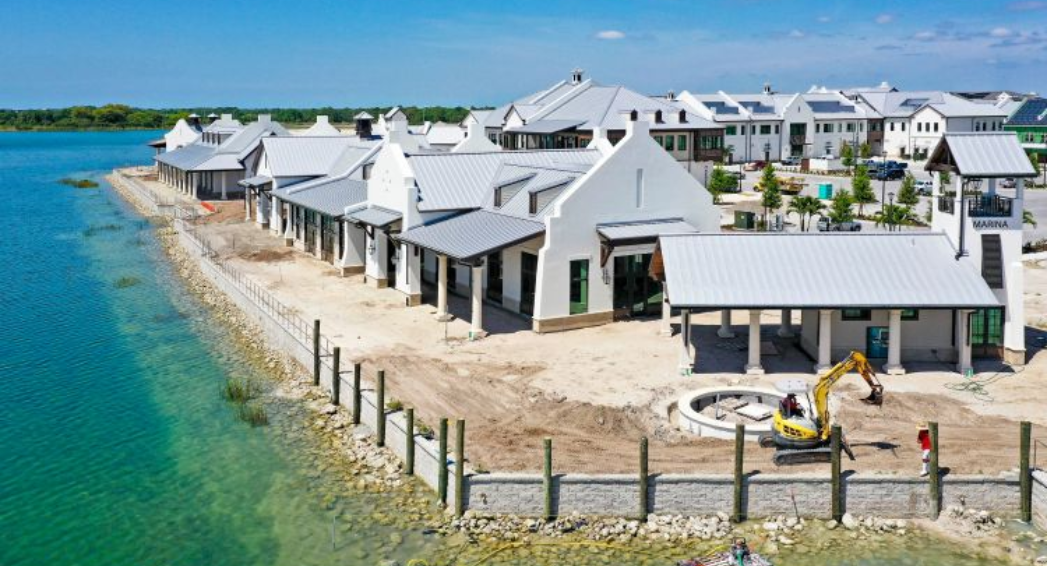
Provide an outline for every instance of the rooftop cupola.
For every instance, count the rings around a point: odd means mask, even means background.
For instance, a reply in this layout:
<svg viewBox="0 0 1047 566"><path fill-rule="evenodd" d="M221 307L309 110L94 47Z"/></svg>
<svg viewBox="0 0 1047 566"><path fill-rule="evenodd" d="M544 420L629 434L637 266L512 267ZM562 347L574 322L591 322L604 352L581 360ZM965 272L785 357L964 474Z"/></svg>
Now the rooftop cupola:
<svg viewBox="0 0 1047 566"><path fill-rule="evenodd" d="M215 113L211 112L207 117L209 125L213 123L219 119L219 115ZM197 118L199 119L198 115Z"/></svg>
<svg viewBox="0 0 1047 566"><path fill-rule="evenodd" d="M765 82L763 86L763 94L768 95L773 94L772 87L771 83L767 82Z"/></svg>
<svg viewBox="0 0 1047 566"><path fill-rule="evenodd" d="M366 112L361 111L354 116L355 130L359 138L364 139L369 139L372 135L373 116Z"/></svg>
<svg viewBox="0 0 1047 566"><path fill-rule="evenodd" d="M583 81L584 75L584 70L580 68L576 68L572 71L571 80L571 84L575 85L579 84Z"/></svg>

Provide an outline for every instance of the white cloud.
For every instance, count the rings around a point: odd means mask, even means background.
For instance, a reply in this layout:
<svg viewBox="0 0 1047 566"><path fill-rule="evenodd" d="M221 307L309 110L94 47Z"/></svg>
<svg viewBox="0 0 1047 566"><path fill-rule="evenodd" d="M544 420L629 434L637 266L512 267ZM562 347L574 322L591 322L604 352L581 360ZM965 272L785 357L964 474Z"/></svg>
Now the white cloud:
<svg viewBox="0 0 1047 566"><path fill-rule="evenodd" d="M1012 36L1012 31L1005 27L996 27L989 31L991 37L998 38L1006 38Z"/></svg>
<svg viewBox="0 0 1047 566"><path fill-rule="evenodd" d="M1020 1L1012 2L1008 5L1008 9L1012 11L1034 11L1047 9L1047 1L1039 0L1028 0L1024 1Z"/></svg>
<svg viewBox="0 0 1047 566"><path fill-rule="evenodd" d="M895 18L893 14L884 13L879 15L875 18L875 22L882 25L892 23Z"/></svg>
<svg viewBox="0 0 1047 566"><path fill-rule="evenodd" d="M805 37L805 33L799 30L795 29L794 29L789 32L788 36L791 38L801 38Z"/></svg>
<svg viewBox="0 0 1047 566"><path fill-rule="evenodd" d="M933 31L921 31L913 34L913 39L920 41L932 41L937 38L937 34Z"/></svg>
<svg viewBox="0 0 1047 566"><path fill-rule="evenodd" d="M828 23L832 21L831 17L825 16L821 16L816 19L820 23Z"/></svg>
<svg viewBox="0 0 1047 566"><path fill-rule="evenodd" d="M595 38L603 40L617 40L624 39L626 36L624 32L617 30L603 30L596 33Z"/></svg>

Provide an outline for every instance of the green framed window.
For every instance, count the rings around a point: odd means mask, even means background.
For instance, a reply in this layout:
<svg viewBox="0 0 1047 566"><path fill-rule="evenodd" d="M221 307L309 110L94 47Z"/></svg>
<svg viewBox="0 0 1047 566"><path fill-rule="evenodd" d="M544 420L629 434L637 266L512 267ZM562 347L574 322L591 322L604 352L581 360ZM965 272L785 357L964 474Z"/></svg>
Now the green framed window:
<svg viewBox="0 0 1047 566"><path fill-rule="evenodd" d="M760 134L763 135L769 135L771 132L771 125L761 125L760 128Z"/></svg>
<svg viewBox="0 0 1047 566"><path fill-rule="evenodd" d="M915 309L901 309L901 321L914 321L919 320L919 310Z"/></svg>
<svg viewBox="0 0 1047 566"><path fill-rule="evenodd" d="M871 309L841 309L841 318L845 321L867 321L871 320Z"/></svg>
<svg viewBox="0 0 1047 566"><path fill-rule="evenodd" d="M732 125L725 127L725 135L729 135L732 136L737 134L737 127L733 125Z"/></svg>
<svg viewBox="0 0 1047 566"><path fill-rule="evenodd" d="M674 149L675 136L670 134L665 137L665 141L664 148L668 151L673 151Z"/></svg>
<svg viewBox="0 0 1047 566"><path fill-rule="evenodd" d="M570 301L569 312L571 315L587 313L588 309L589 269L589 259L583 259L570 261Z"/></svg>
<svg viewBox="0 0 1047 566"><path fill-rule="evenodd" d="M659 135L654 135L656 136L653 136L657 144L664 147L664 140L663 136Z"/></svg>
<svg viewBox="0 0 1047 566"><path fill-rule="evenodd" d="M682 134L677 136L677 149L681 151L687 151L687 135Z"/></svg>

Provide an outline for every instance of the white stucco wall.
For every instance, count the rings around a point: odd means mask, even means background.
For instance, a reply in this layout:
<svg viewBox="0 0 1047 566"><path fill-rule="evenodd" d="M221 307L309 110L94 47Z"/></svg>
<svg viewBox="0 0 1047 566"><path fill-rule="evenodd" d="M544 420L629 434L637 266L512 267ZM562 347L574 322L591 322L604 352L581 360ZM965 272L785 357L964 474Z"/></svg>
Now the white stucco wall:
<svg viewBox="0 0 1047 566"><path fill-rule="evenodd" d="M193 143L200 138L200 133L189 126L185 119L179 119L171 131L165 134L164 137L166 143L165 150L169 152Z"/></svg>
<svg viewBox="0 0 1047 566"><path fill-rule="evenodd" d="M567 191L546 220L546 241L539 258L538 283L535 311L535 319L547 319L567 316L569 312L569 286L570 260L590 259L588 313L612 311L612 283L604 284L600 266L600 244L596 231L596 224L680 217L702 231L719 231L719 212L707 190L673 160L650 136L647 122L630 122L631 129L615 148ZM638 171L643 171L643 196L641 205L637 206Z"/></svg>

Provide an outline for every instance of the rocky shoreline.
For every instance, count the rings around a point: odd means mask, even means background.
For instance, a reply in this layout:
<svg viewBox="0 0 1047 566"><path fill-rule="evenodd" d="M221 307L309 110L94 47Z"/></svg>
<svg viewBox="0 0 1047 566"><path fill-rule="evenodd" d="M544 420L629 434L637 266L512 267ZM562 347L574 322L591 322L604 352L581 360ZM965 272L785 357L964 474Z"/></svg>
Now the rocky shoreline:
<svg viewBox="0 0 1047 566"><path fill-rule="evenodd" d="M269 347L259 328L203 274L197 261L179 242L177 233L168 218L156 230L157 240L187 289L205 305L215 320L227 328L238 346L270 374L272 389L267 393L275 398L297 404L307 411L303 427L315 435L330 455L345 461L346 481L360 492L396 493L414 501L398 498L396 504L409 517L427 525L425 532L448 538L460 537L465 544L532 543L543 540L580 541L648 546L687 543L725 545L736 537L746 537L757 551L772 556L785 551L795 554L831 549L841 540L877 542L908 537L920 531L950 538L980 551L1002 552L1018 563L1047 564L1047 557L1029 557L1022 543L1043 543L1043 537L1004 537L1004 521L983 511L949 507L937 522L899 520L845 515L840 522L780 516L734 524L724 511L708 517L687 517L676 515L648 515L646 523L633 519L588 517L574 514L549 521L512 516L491 516L468 511L460 519L445 513L433 512L433 497L403 473L402 462L391 452L374 444L369 428L353 426L345 408L332 405L326 395L313 385L311 373L284 353ZM153 216L137 194L113 176L108 177L111 186L143 216Z"/></svg>

